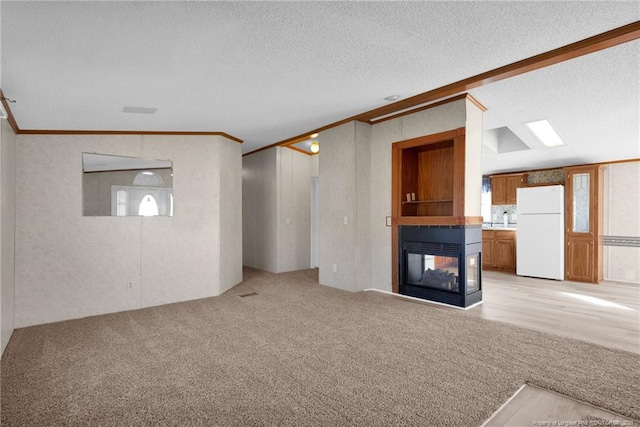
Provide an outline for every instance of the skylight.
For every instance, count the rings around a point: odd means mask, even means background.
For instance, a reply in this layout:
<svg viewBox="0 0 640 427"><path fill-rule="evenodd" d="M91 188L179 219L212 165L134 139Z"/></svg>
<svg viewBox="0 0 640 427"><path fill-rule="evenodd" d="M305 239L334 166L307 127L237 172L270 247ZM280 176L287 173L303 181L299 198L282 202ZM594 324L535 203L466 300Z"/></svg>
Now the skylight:
<svg viewBox="0 0 640 427"><path fill-rule="evenodd" d="M548 147L555 147L567 145L547 119L542 120L525 123L528 128L541 143Z"/></svg>

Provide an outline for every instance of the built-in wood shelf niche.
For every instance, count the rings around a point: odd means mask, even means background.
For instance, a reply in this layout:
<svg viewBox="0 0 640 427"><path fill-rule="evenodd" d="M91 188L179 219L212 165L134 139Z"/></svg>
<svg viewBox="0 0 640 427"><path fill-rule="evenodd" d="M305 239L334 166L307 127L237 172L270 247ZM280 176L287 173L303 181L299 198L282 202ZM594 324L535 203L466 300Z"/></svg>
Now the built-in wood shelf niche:
<svg viewBox="0 0 640 427"><path fill-rule="evenodd" d="M392 215L398 224L433 224L446 225L465 224L469 222L464 216L465 154L465 128L461 128L449 131L394 143L392 150Z"/></svg>

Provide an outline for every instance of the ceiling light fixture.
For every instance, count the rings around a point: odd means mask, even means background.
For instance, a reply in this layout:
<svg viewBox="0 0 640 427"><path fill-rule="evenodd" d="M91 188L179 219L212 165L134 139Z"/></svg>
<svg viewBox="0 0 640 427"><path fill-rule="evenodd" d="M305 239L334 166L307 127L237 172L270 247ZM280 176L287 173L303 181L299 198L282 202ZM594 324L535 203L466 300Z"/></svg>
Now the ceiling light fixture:
<svg viewBox="0 0 640 427"><path fill-rule="evenodd" d="M561 137L549 121L545 119L526 123L525 124L535 137L543 144L548 147L556 147L566 145L565 141Z"/></svg>
<svg viewBox="0 0 640 427"><path fill-rule="evenodd" d="M319 133L314 133L312 134L311 134L310 138L313 139L318 137L319 135Z"/></svg>
<svg viewBox="0 0 640 427"><path fill-rule="evenodd" d="M401 97L398 95L389 95L391 96L387 96L383 99L386 101L388 101L390 102L398 100Z"/></svg>
<svg viewBox="0 0 640 427"><path fill-rule="evenodd" d="M310 150L311 152L315 154L319 152L319 143L318 141L314 141L311 143Z"/></svg>

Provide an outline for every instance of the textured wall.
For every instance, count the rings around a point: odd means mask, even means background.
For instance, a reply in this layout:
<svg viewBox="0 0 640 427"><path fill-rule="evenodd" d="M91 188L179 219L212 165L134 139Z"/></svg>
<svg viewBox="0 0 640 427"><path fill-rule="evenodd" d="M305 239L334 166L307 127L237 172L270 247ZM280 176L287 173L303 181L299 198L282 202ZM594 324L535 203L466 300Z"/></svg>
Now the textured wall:
<svg viewBox="0 0 640 427"><path fill-rule="evenodd" d="M310 268L310 226L311 168L311 157L287 148L277 147L278 153L278 172L277 176L278 200L278 268L277 272L284 272Z"/></svg>
<svg viewBox="0 0 640 427"><path fill-rule="evenodd" d="M220 264L219 241L220 204L228 202L220 199L220 182L219 153L221 144L236 144L221 137L143 136L136 135L94 136L19 135L18 140L16 186L16 326L25 326L215 295L219 293ZM174 217L82 217L82 152L170 159L174 161ZM232 264L223 268L239 268Z"/></svg>
<svg viewBox="0 0 640 427"><path fill-rule="evenodd" d="M481 216L481 198L482 178L482 162L483 112L477 105L466 99L465 148L465 203L464 216Z"/></svg>
<svg viewBox="0 0 640 427"><path fill-rule="evenodd" d="M462 99L433 108L412 114L396 119L401 121L402 131L401 140L409 139L454 129L464 127L466 123L466 100Z"/></svg>
<svg viewBox="0 0 640 427"><path fill-rule="evenodd" d="M310 199L312 164L310 156L282 147L275 147L247 156L243 158L243 259L245 265L277 273L310 268Z"/></svg>
<svg viewBox="0 0 640 427"><path fill-rule="evenodd" d="M243 263L248 266L276 273L278 268L277 259L277 165L277 148L271 148L242 158L242 191L243 213L242 217L243 255Z"/></svg>
<svg viewBox="0 0 640 427"><path fill-rule="evenodd" d="M371 257L373 249L371 245L372 240L371 223L372 212L371 205L372 194L371 189L371 177L372 173L371 162L371 126L360 122L355 122L355 140L356 192L356 208L354 220L355 232L355 290L360 291L371 287Z"/></svg>
<svg viewBox="0 0 640 427"><path fill-rule="evenodd" d="M16 153L16 142L15 135L8 124L6 120L0 120L1 131L0 136L0 356L4 350L14 329L15 322L14 307L15 293L14 246L15 229L14 225L15 215L15 175Z"/></svg>
<svg viewBox="0 0 640 427"><path fill-rule="evenodd" d="M243 229L242 224L243 213L242 200L242 146L235 142L222 139L220 146L219 165L220 177L220 220L217 225L219 229L218 251L220 255L219 272L219 293L223 293L242 281L242 240Z"/></svg>
<svg viewBox="0 0 640 427"><path fill-rule="evenodd" d="M371 277L371 287L391 292L391 266L392 249L391 242L393 228L386 226L386 217L391 215L391 194L392 190L391 179L391 163L392 157L391 142L402 141L402 123L400 119L395 119L378 124L372 127L371 152L371 185L370 189L371 197L371 239L372 251L371 266L372 270Z"/></svg>
<svg viewBox="0 0 640 427"><path fill-rule="evenodd" d="M603 235L610 236L640 237L640 183L640 162L628 162L608 165L605 171L604 180L604 226ZM604 246L604 279L611 280L629 282L640 284L640 248L634 247Z"/></svg>
<svg viewBox="0 0 640 427"><path fill-rule="evenodd" d="M345 290L355 291L355 249L356 245L354 224L356 205L356 150L355 137L356 129L355 122L350 122L322 132L320 136L321 146L321 153L319 161L320 180L319 201L319 283ZM337 271L333 271L334 264Z"/></svg>

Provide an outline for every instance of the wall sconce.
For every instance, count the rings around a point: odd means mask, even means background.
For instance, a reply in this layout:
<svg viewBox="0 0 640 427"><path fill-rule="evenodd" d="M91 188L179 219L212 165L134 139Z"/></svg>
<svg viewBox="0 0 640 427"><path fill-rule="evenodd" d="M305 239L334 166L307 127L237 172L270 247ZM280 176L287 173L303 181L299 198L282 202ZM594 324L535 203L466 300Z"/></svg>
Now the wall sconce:
<svg viewBox="0 0 640 427"><path fill-rule="evenodd" d="M313 154L314 152L314 154L319 152L319 143L318 141L314 141L311 143L310 150Z"/></svg>

